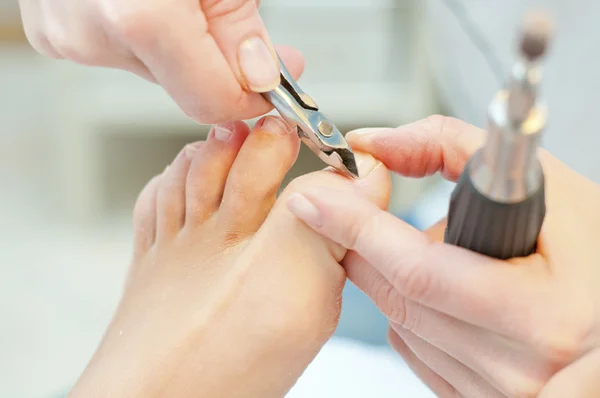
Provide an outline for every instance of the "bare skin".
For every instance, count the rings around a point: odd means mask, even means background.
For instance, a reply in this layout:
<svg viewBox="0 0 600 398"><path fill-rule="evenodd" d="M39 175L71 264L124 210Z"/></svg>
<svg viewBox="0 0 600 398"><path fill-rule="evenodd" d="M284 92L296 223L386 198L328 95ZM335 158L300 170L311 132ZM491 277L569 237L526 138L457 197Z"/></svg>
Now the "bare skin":
<svg viewBox="0 0 600 398"><path fill-rule="evenodd" d="M298 137L286 129L279 118L267 117L251 132L243 122L235 122L213 128L207 141L188 145L164 172L149 183L139 197L134 216L135 236L134 258L121 302L101 344L70 397L281 397L290 389L336 328L340 313L341 295L346 273L339 264L346 252L342 247L320 236L294 217L285 206L285 198L305 185L335 186L366 197L382 209L387 206L390 188L387 169L368 155L359 156L359 167L364 178L353 182L331 171L318 172L296 179L276 202L276 194L283 178L295 160L299 149Z"/></svg>
<svg viewBox="0 0 600 398"><path fill-rule="evenodd" d="M600 186L573 171L542 149L540 156L546 178L546 215L535 255L501 262L442 242L446 221L424 232L419 231L355 195L350 196L335 189L310 187L290 198L289 207L316 230L353 251L343 261L349 279L371 297L390 321L390 341L411 367L436 394L442 397L492 398L499 397L524 398L599 397L600 353L600 309L598 245L600 238ZM394 129L366 129L348 134L348 140L354 147L371 153L392 170L406 176L419 177L439 172L447 179L455 181L463 170L466 162L480 146L485 136L482 130L456 119L436 116Z"/></svg>
<svg viewBox="0 0 600 398"><path fill-rule="evenodd" d="M129 71L151 82L159 84L173 99L188 116L201 123L219 123L230 120L256 118L273 108L259 93L273 90L280 82L280 67L277 54L294 77L298 78L304 67L303 55L292 47L273 46L258 10L260 0L144 0L19 0L24 30L31 45L37 52L52 58L69 60L85 65L115 68Z"/></svg>

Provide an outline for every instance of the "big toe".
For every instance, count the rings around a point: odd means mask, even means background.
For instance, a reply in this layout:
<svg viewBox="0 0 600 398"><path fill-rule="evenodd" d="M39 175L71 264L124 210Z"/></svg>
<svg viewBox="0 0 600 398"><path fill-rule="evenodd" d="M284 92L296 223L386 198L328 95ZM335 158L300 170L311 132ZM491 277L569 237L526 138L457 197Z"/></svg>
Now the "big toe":
<svg viewBox="0 0 600 398"><path fill-rule="evenodd" d="M244 143L231 169L227 180L223 197L223 201L219 210L217 222L221 233L226 236L226 240L234 242L253 234L259 229L272 208L278 191L285 176L295 161L298 154L300 142L295 129L289 128L280 117L268 116L259 121Z"/></svg>
<svg viewBox="0 0 600 398"><path fill-rule="evenodd" d="M291 213L287 206L287 202L290 196L316 186L324 186L347 190L349 194L364 195L381 208L387 207L390 193L390 180L389 173L385 167L369 155L357 154L358 167L362 179L352 180L332 171L320 171L297 178L289 185L277 201L272 211L244 253L247 258L271 268L266 274L275 272L276 278L272 278L268 290L270 297L289 297L291 291L294 298L288 300L288 306L297 305L297 311L289 311L296 316L306 314L306 318L294 320L294 323L305 326L295 328L301 333L311 333L315 331L320 334L315 337L315 341L324 341L336 327L340 311L341 292L345 282L345 273L339 263L346 254L345 249L315 232ZM272 271L274 266L279 272Z"/></svg>

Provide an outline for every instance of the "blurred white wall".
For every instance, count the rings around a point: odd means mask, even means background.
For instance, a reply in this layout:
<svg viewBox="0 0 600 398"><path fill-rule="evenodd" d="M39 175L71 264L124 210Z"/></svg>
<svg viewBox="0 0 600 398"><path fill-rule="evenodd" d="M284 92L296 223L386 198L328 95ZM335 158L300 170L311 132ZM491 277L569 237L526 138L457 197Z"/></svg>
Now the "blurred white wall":
<svg viewBox="0 0 600 398"><path fill-rule="evenodd" d="M15 17L18 17L19 13L18 1L12 0L0 0L0 21L13 21Z"/></svg>
<svg viewBox="0 0 600 398"><path fill-rule="evenodd" d="M556 21L556 30L550 53L546 60L542 93L546 98L550 110L548 127L542 141L543 146L572 168L595 181L600 182L600 161L597 156L600 143L598 128L597 110L600 105L600 54L598 50L598 38L600 34L600 2L593 0L577 0L573 1L555 0L462 0L469 15L490 43L493 51L508 70L515 57L517 29L524 11L541 6L550 11ZM426 0L426 11L429 40L428 48L434 77L440 90L444 105L459 117L485 128L487 106L495 92L499 87L483 57L445 4L447 0Z"/></svg>

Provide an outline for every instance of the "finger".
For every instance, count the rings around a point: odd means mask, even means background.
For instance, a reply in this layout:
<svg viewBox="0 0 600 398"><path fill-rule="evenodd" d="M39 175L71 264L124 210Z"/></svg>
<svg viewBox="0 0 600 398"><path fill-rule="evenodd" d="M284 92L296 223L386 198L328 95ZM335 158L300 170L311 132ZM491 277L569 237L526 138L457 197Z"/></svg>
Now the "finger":
<svg viewBox="0 0 600 398"><path fill-rule="evenodd" d="M405 313L410 314L410 318L399 319L404 323L396 324L392 318L390 324L394 330L409 332L463 364L500 392L510 397L537 396L546 382L560 365L554 364L546 358L543 358L526 346L513 342L488 331L461 321L426 307L413 303Z"/></svg>
<svg viewBox="0 0 600 398"><path fill-rule="evenodd" d="M278 59L263 22L258 12L258 6L254 0L201 0L201 6L208 24L208 29L236 77L243 87L255 92L264 92L272 90L280 83L280 72Z"/></svg>
<svg viewBox="0 0 600 398"><path fill-rule="evenodd" d="M509 396L537 396L545 381L551 376L555 369L551 362L542 358L527 348L488 331L451 317L403 297L380 273L355 252L350 252L343 261L347 276L359 289L374 299L375 303L395 329L401 328L407 330L448 354L480 375L490 384Z"/></svg>
<svg viewBox="0 0 600 398"><path fill-rule="evenodd" d="M505 396L488 383L476 373L452 357L421 339L410 332L400 328L394 330L410 349L424 364L448 383L462 396L473 398L482 398L505 397Z"/></svg>
<svg viewBox="0 0 600 398"><path fill-rule="evenodd" d="M301 208L289 206L293 213L318 232L349 250L355 251L378 271L388 283L404 297L470 323L525 341L535 340L538 336L531 336L531 331L535 331L550 318L546 304L539 297L550 297L549 286L536 268L530 268L525 265L513 266L506 262L483 256L454 246L431 242L426 235L370 203L359 195L354 195L324 187L308 187L297 196L305 202Z"/></svg>
<svg viewBox="0 0 600 398"><path fill-rule="evenodd" d="M125 15L112 15L111 26L117 26L119 39L128 44L135 56L143 62L156 80L178 104L187 115L201 123L215 124L234 119L249 119L268 112L273 108L260 94L249 92L239 80L239 67L232 68L233 57L237 66L237 53L225 55L213 34L210 22L199 10L192 12L186 7L163 7L157 10L145 9L143 2L137 6L137 11L131 11ZM249 18L255 20L257 14L245 5L239 9L230 5L234 3L245 4L249 1L228 1L213 2L216 8L209 8L213 19L222 20L216 26L224 26L226 21L231 22L239 18L230 29L237 29L238 23L247 25L244 21ZM303 68L303 60L299 52L287 47L278 48L279 54L292 75L297 79ZM230 33L239 39L239 35L225 31L223 27L214 32L222 36ZM250 2L254 10L256 6L254 2ZM236 42L236 48L243 42ZM248 35L254 32L244 31Z"/></svg>
<svg viewBox="0 0 600 398"><path fill-rule="evenodd" d="M459 397L458 392L446 381L433 371L419 359L393 329L388 330L388 340L394 349L404 360L412 371L439 397Z"/></svg>
<svg viewBox="0 0 600 398"><path fill-rule="evenodd" d="M470 156L482 145L485 137L485 131L456 119L440 116L432 116L423 120L393 129L363 129L347 133L346 138L353 148L370 153L376 158L380 160L391 170L405 176L416 177L422 177L435 174L439 171L447 179L453 181L457 180Z"/></svg>

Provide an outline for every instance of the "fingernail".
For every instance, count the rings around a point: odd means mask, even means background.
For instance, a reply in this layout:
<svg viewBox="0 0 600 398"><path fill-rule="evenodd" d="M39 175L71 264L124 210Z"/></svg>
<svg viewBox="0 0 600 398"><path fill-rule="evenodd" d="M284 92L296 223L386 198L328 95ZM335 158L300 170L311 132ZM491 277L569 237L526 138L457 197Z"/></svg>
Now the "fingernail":
<svg viewBox="0 0 600 398"><path fill-rule="evenodd" d="M294 193L288 198L287 203L287 207L294 215L313 227L320 228L322 225L322 218L319 210L303 195L298 193Z"/></svg>
<svg viewBox="0 0 600 398"><path fill-rule="evenodd" d="M280 75L279 66L268 47L261 37L256 36L247 39L242 43L238 50L238 60L240 67L242 73L251 90L258 92L264 92L272 90L280 83Z"/></svg>
<svg viewBox="0 0 600 398"><path fill-rule="evenodd" d="M220 141L227 141L231 136L233 132L228 128L224 126L220 125L215 125L214 128L214 132L213 132L215 139L219 140Z"/></svg>
<svg viewBox="0 0 600 398"><path fill-rule="evenodd" d="M356 154L357 162L357 166L361 177L365 176L372 172L377 166L382 163L377 160L372 156L365 154Z"/></svg>
<svg viewBox="0 0 600 398"><path fill-rule="evenodd" d="M260 129L268 133L276 135L283 135L289 133L291 130L279 117L268 116L263 119L262 126L260 126Z"/></svg>

